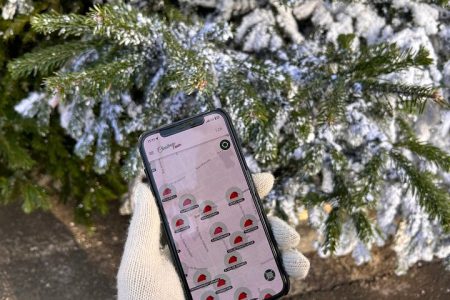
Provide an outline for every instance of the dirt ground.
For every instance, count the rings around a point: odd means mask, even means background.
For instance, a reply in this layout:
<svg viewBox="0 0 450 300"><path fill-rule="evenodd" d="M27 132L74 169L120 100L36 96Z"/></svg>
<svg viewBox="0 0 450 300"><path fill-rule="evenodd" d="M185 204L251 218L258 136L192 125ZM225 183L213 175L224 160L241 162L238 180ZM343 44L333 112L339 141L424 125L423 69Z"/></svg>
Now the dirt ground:
<svg viewBox="0 0 450 300"><path fill-rule="evenodd" d="M0 206L0 300L67 299L114 299L116 294L115 278L125 239L129 218L119 215L116 208L112 208L112 213L106 217L97 219L95 231L90 232L83 227L73 223L71 207L55 204L51 212L37 212L25 216L17 205ZM397 299L450 299L450 272L446 271L439 261L418 264L405 276L398 277L393 272L395 265L395 255L388 247L376 250L373 261L361 267L356 266L351 257L324 260L318 257L306 243L310 234L307 228L299 228L305 237L301 248L311 261L311 270L307 280L293 284L289 295L284 299Z"/></svg>

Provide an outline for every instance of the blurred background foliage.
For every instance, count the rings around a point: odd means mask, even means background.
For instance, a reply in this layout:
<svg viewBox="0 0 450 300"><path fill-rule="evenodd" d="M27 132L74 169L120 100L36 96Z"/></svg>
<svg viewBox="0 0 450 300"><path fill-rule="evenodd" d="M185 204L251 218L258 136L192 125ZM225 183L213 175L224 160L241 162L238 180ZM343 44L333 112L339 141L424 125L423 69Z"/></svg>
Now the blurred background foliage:
<svg viewBox="0 0 450 300"><path fill-rule="evenodd" d="M58 36L50 39L31 30L30 19L37 14L52 11L63 13L84 13L94 4L90 1L33 1L33 7L29 14L17 14L11 19L0 18L0 30L3 34L0 38L0 178L0 202L6 204L15 201L21 201L23 210L28 213L36 209L48 209L50 205L48 196L55 195L64 203L68 202L75 207L77 221L89 224L93 212L105 214L109 208L108 202L118 198L126 192L126 183L120 175L120 168L114 165L107 174L100 175L93 171L93 158L81 159L73 154L74 140L68 136L60 126L57 112L46 112L50 115L49 124L37 124L35 120L23 117L14 110L14 106L32 91L41 89L43 79L38 73L35 77L21 78L13 78L7 68L8 62L32 50L61 42Z"/></svg>

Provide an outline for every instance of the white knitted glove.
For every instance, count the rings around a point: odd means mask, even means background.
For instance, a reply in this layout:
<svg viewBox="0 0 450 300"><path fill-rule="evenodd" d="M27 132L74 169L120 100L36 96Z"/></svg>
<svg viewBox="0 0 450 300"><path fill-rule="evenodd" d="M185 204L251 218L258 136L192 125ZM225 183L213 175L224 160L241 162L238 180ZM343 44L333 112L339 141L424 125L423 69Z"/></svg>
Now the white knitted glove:
<svg viewBox="0 0 450 300"><path fill-rule="evenodd" d="M161 223L157 206L151 191L145 183L138 183L133 194L134 213L132 217L124 252L118 274L118 300L137 299L163 299L180 300L184 298L181 282L172 262L168 247L162 248L160 242L160 231ZM308 259L295 249L300 240L299 234L285 222L276 217L268 217L277 245L281 250L283 265L288 275L294 279L302 279L307 275L310 265ZM252 175L258 192L261 198L267 195L273 186L274 180L273 176L267 173Z"/></svg>

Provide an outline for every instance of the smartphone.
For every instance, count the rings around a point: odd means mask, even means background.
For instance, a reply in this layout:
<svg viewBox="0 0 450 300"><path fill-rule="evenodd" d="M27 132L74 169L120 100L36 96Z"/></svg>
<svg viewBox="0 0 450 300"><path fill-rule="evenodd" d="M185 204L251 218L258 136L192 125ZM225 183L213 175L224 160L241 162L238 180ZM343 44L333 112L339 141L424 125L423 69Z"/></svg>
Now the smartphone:
<svg viewBox="0 0 450 300"><path fill-rule="evenodd" d="M164 228L168 238L168 243L173 255L173 260L177 268L188 299L210 300L223 299L243 300L254 299L275 299L286 294L289 288L289 283L281 263L280 256L252 180L251 175L243 157L236 134L229 117L222 109L216 109L143 134L139 142L139 147L151 188L155 196Z"/></svg>

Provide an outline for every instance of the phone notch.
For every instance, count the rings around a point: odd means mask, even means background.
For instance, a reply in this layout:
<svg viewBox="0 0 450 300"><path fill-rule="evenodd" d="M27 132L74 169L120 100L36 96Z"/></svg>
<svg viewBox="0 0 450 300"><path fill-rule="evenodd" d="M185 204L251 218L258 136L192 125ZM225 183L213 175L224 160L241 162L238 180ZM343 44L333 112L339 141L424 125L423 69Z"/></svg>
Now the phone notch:
<svg viewBox="0 0 450 300"><path fill-rule="evenodd" d="M187 120L180 123L176 123L172 125L161 130L160 131L160 135L164 137L170 136L188 129L196 127L201 125L205 122L204 116L198 116Z"/></svg>

